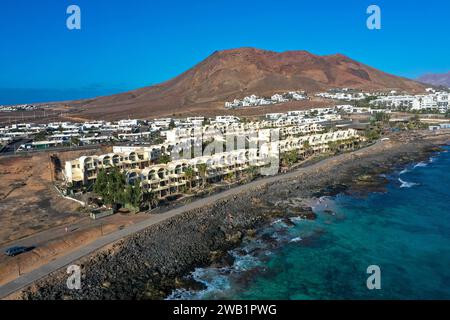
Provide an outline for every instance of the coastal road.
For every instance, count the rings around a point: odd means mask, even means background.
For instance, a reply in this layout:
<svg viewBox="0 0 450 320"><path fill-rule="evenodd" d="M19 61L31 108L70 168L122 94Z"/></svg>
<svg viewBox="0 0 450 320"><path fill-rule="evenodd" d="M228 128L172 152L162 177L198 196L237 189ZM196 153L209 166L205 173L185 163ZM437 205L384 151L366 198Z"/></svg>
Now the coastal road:
<svg viewBox="0 0 450 320"><path fill-rule="evenodd" d="M340 155L330 158L325 159L309 166L300 168L285 174L281 174L260 179L222 192L205 198L200 199L180 207L165 212L157 215L153 215L145 220L129 226L123 229L104 236L74 251L56 259L34 270L24 274L12 281L0 287L0 299L4 298L32 284L42 278L77 261L82 258L106 246L173 217L192 210L204 207L231 196L236 196L245 191L262 187L267 184L282 181L288 179L295 178L300 174L307 171L318 170L323 166L330 165L347 160L351 160L361 152L365 150L379 148L383 149L383 145L389 143L385 141L380 141L375 144L363 149L350 153Z"/></svg>
<svg viewBox="0 0 450 320"><path fill-rule="evenodd" d="M39 247L43 244L47 243L50 241L55 240L61 238L71 232L83 230L104 224L109 220L93 220L88 217L83 217L82 219L78 220L74 223L70 223L56 227L34 234L27 237L15 240L7 243L1 244L0 249L0 254L4 252L9 248L15 246L35 247ZM66 232L65 228L68 228L68 232Z"/></svg>

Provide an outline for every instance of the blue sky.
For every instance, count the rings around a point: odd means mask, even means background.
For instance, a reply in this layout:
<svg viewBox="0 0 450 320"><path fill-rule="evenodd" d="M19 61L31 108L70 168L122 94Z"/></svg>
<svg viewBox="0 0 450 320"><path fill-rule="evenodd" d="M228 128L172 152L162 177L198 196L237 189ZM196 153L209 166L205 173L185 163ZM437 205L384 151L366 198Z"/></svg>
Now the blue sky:
<svg viewBox="0 0 450 320"><path fill-rule="evenodd" d="M278 51L293 50L307 50L317 54L342 53L362 62L391 73L414 78L426 72L450 72L450 58L449 23L450 2L446 0L411 1L403 0L349 0L331 1L281 0L273 1L257 0L193 0L189 1L145 0L15 0L0 2L0 104L79 98L112 93L158 83L176 76L202 60L216 50L248 46ZM382 30L373 31L366 29L366 9L371 4L378 4L382 11ZM66 8L72 4L79 5L82 15L82 30L70 31L66 28Z"/></svg>

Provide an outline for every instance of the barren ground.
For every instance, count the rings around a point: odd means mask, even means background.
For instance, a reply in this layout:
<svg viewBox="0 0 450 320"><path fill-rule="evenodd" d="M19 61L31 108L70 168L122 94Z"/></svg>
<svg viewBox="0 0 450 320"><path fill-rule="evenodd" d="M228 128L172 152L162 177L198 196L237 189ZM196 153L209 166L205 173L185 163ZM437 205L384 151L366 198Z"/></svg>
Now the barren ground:
<svg viewBox="0 0 450 320"><path fill-rule="evenodd" d="M56 177L54 167L51 162L52 151L27 155L0 157L0 247L17 240L48 229L54 227L69 223L73 223L82 217L78 210L79 204L61 197L54 187L52 181ZM82 150L78 151L57 152L63 166L66 160L73 159L84 154L92 154L100 152L99 150Z"/></svg>
<svg viewBox="0 0 450 320"><path fill-rule="evenodd" d="M24 156L6 157L0 158L0 248L4 249L14 245L37 246L33 251L14 257L8 257L0 253L0 284L7 282L18 276L20 272L27 272L61 255L69 252L96 239L102 235L112 232L143 219L146 215L123 215L119 214L97 221L92 221L87 214L82 212L78 203L64 198L57 192L51 180L60 176L55 174L54 166L50 161L51 152L43 152ZM108 150L86 150L84 151L71 151L57 153L63 165L66 160L77 158L83 154L94 154ZM69 231L66 235L65 229L67 225Z"/></svg>

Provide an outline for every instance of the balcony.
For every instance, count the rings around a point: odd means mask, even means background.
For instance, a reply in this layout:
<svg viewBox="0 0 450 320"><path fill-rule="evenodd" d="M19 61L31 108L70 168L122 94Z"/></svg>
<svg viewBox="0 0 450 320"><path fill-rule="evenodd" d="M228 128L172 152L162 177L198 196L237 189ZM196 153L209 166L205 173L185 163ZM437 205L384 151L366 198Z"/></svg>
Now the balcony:
<svg viewBox="0 0 450 320"><path fill-rule="evenodd" d="M84 180L83 177L84 176L80 173L75 173L77 174L72 174L72 182L80 182Z"/></svg>

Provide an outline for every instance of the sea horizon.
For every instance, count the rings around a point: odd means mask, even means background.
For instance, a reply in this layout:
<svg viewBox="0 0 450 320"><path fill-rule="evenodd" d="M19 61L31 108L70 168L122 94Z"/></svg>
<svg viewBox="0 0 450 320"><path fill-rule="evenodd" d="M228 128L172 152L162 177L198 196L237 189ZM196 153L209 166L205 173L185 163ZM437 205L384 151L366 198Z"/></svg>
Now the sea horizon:
<svg viewBox="0 0 450 320"><path fill-rule="evenodd" d="M19 89L0 88L0 105L8 106L12 105L58 103L58 102L82 100L85 99L97 98L103 96L117 94L127 91L130 88L98 88L92 87L94 88L82 88L70 90L64 89L29 89L25 88Z"/></svg>

